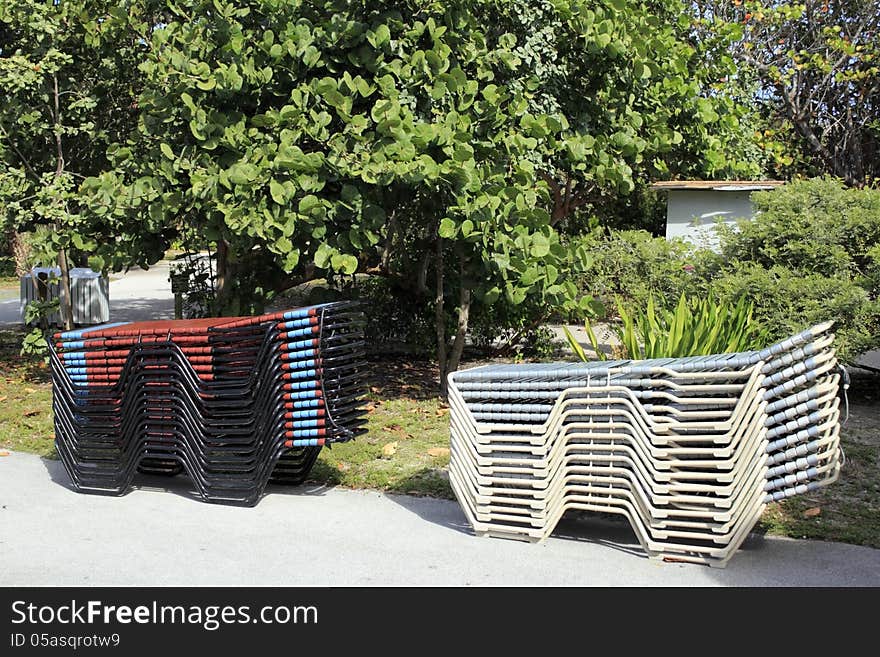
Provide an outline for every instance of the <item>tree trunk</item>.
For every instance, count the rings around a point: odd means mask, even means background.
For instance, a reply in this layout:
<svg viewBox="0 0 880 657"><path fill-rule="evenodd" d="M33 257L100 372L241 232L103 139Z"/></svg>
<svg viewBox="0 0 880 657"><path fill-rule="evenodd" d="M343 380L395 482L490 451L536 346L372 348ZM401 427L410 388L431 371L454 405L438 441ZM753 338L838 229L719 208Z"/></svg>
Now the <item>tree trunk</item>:
<svg viewBox="0 0 880 657"><path fill-rule="evenodd" d="M30 271L27 264L30 251L30 247L21 234L17 232L13 232L11 240L12 244L12 252L16 268L16 275L20 277L25 275Z"/></svg>
<svg viewBox="0 0 880 657"><path fill-rule="evenodd" d="M417 277L417 292L428 297L429 291L427 284L427 274L430 261L430 253L426 248L420 261Z"/></svg>
<svg viewBox="0 0 880 657"><path fill-rule="evenodd" d="M59 249L57 262L61 271L59 297L60 299L60 314L64 329L68 331L74 328L70 275L68 259L66 249Z"/></svg>
<svg viewBox="0 0 880 657"><path fill-rule="evenodd" d="M38 302L45 303L48 297L48 276L44 273L39 274L33 273L31 278L35 292L35 298ZM48 316L45 312L41 312L38 321L38 325L41 331L45 334L49 328Z"/></svg>
<svg viewBox="0 0 880 657"><path fill-rule="evenodd" d="M447 374L454 372L458 369L463 351L469 323L469 313L471 301L471 291L462 282L460 290L460 294L457 329L446 369Z"/></svg>
<svg viewBox="0 0 880 657"><path fill-rule="evenodd" d="M61 247L58 252L57 263L61 272L59 296L60 300L60 316L65 330L72 330L74 326L72 307L71 289L68 258L66 248ZM56 144L56 179L64 173L65 167L64 153L61 139L62 129L60 110L60 96L57 75L53 75L55 140ZM55 222L55 232L60 234L62 227L59 222Z"/></svg>
<svg viewBox="0 0 880 657"><path fill-rule="evenodd" d="M220 239L217 244L217 271L214 314L222 316L228 304L228 298L230 286L229 248L226 240Z"/></svg>
<svg viewBox="0 0 880 657"><path fill-rule="evenodd" d="M435 321L437 345L437 358L439 365L440 388L441 394L445 399L447 392L446 370L447 358L445 327L444 296L443 255L443 239L437 236L435 244Z"/></svg>
<svg viewBox="0 0 880 657"><path fill-rule="evenodd" d="M464 283L465 266L462 260L460 268L461 280L459 294L459 305L456 331L451 348L447 354L445 330L445 320L442 294L443 286L442 261L442 250L438 249L437 295L435 308L437 327L438 351L438 359L440 368L441 388L441 393L444 399L448 396L448 375L457 370L462 356L469 324L469 316L471 301L471 290Z"/></svg>
<svg viewBox="0 0 880 657"><path fill-rule="evenodd" d="M458 325L455 330L455 339L452 344L452 350L449 355L449 361L446 365L446 373L448 374L458 369L458 365L461 361L461 355L464 350L464 341L467 336L468 322L471 312L471 289L465 285L465 258L459 253L458 276L459 283L458 300Z"/></svg>
<svg viewBox="0 0 880 657"><path fill-rule="evenodd" d="M379 265L380 270L386 274L390 273L391 255L398 223L396 209L391 212L386 230L386 237Z"/></svg>

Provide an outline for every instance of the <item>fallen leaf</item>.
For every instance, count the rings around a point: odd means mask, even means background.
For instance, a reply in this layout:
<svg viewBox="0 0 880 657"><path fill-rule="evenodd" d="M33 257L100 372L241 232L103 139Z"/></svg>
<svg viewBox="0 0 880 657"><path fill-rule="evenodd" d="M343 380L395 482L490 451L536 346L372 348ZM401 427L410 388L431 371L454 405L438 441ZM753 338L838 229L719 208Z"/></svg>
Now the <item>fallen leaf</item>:
<svg viewBox="0 0 880 657"><path fill-rule="evenodd" d="M0 403L5 402L8 398L8 396L6 395L2 395L4 396L0 397Z"/></svg>
<svg viewBox="0 0 880 657"><path fill-rule="evenodd" d="M365 409L367 413L371 413L375 411L376 410L376 406L372 404L365 405Z"/></svg>
<svg viewBox="0 0 880 657"><path fill-rule="evenodd" d="M0 457L6 457L10 455L11 454L7 451L0 451Z"/></svg>
<svg viewBox="0 0 880 657"><path fill-rule="evenodd" d="M428 454L433 457L438 457L449 456L450 452L449 448L441 447L432 448L427 451Z"/></svg>
<svg viewBox="0 0 880 657"><path fill-rule="evenodd" d="M40 411L37 409L30 409L32 410L25 411L23 414L24 417L30 417L39 414Z"/></svg>
<svg viewBox="0 0 880 657"><path fill-rule="evenodd" d="M350 469L350 467L347 463L343 462L341 462L337 464L337 469L342 472L346 471Z"/></svg>
<svg viewBox="0 0 880 657"><path fill-rule="evenodd" d="M439 408L434 414L438 417L444 416L448 411L448 409L443 408Z"/></svg>
<svg viewBox="0 0 880 657"><path fill-rule="evenodd" d="M402 430L401 426L397 424L393 424L391 425L387 425L383 427L383 431L390 432L398 432Z"/></svg>
<svg viewBox="0 0 880 657"><path fill-rule="evenodd" d="M25 391L30 394L33 394L37 392L35 389L31 388L26 388Z"/></svg>
<svg viewBox="0 0 880 657"><path fill-rule="evenodd" d="M382 452L384 456L389 457L395 454L397 450L398 442L386 443L382 448Z"/></svg>
<svg viewBox="0 0 880 657"><path fill-rule="evenodd" d="M803 516L808 518L813 517L819 516L821 513L821 507L815 507L806 510L803 512Z"/></svg>

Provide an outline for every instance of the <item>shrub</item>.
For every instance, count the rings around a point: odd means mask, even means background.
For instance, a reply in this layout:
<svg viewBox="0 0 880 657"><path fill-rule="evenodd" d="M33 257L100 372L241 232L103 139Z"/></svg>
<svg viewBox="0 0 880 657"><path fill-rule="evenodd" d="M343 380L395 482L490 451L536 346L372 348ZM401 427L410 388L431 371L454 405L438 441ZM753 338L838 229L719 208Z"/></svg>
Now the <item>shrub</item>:
<svg viewBox="0 0 880 657"><path fill-rule="evenodd" d="M370 347L380 352L403 350L416 356L433 357L436 351L436 334L433 299L416 293L396 279L377 276L359 276L355 286L338 291L326 288L314 288L312 295L305 301L312 303L337 298L358 298L364 302L364 310L367 317L366 338ZM554 352L553 333L542 326L549 309L527 301L517 305L506 303L503 297L492 304L484 304L475 300L471 307L469 326L470 348L483 353L501 351L508 355L535 357L548 357ZM446 325L447 336L454 333L457 319L455 303L451 298L446 301L447 312ZM314 292L319 289L327 293L320 298L314 296Z"/></svg>
<svg viewBox="0 0 880 657"><path fill-rule="evenodd" d="M739 222L739 232L725 231L722 240L723 254L728 261L753 262L766 267L783 266L795 271L833 276L841 275L854 277L864 275L871 264L870 250L880 242L880 190L846 188L839 181L824 178L793 182L772 191L755 193L752 198L757 214L753 220Z"/></svg>
<svg viewBox="0 0 880 657"><path fill-rule="evenodd" d="M434 356L436 349L436 330L434 322L434 310L431 301L403 287L394 279L375 276L370 276L358 279L353 295L364 302L364 310L367 320L365 331L365 337L370 347L382 351L390 350L402 347L409 351L421 356ZM451 330L449 321L446 330Z"/></svg>
<svg viewBox="0 0 880 657"><path fill-rule="evenodd" d="M643 231L619 231L602 240L593 237L590 250L594 262L579 282L581 291L608 300L610 296L621 295L625 313L638 313L646 309L651 293L656 294L658 304L670 306L681 293L700 298L712 292L722 301L733 302L744 294L754 304L754 319L772 342L829 319L836 321L837 351L842 360L851 361L869 349L880 347L880 190L845 188L840 182L825 178L794 182L774 190L752 195L758 213L752 220L740 222L737 230L721 227L720 255L679 242L656 238Z"/></svg>
<svg viewBox="0 0 880 657"><path fill-rule="evenodd" d="M848 189L839 181L827 177L793 182L769 192L756 193L752 197L757 213L753 220L740 222L738 231L723 230L721 245L726 264L711 280L711 288L726 296L748 294L755 304L755 317L774 338L780 338L816 323L830 319L835 319L838 355L844 360L851 361L864 352L880 345L880 189Z"/></svg>
<svg viewBox="0 0 880 657"><path fill-rule="evenodd" d="M720 297L730 299L744 294L754 303L754 320L766 330L771 342L781 339L818 323L831 319L835 321L836 345L839 357L846 361L851 361L865 351L880 346L880 304L870 298L866 290L845 275L829 276L818 273L803 273L781 266L766 267L757 262L742 262L735 265L712 282L712 288Z"/></svg>
<svg viewBox="0 0 880 657"><path fill-rule="evenodd" d="M503 355L511 355L527 357L550 357L554 351L553 333L543 326L550 316L550 309L532 299L527 299L522 303L514 305L508 302L503 296L491 304L476 303L472 306L469 336L474 347L484 352L499 352Z"/></svg>
<svg viewBox="0 0 880 657"><path fill-rule="evenodd" d="M592 262L580 278L579 287L584 293L596 296L609 308L613 308L615 297L622 297L625 306L629 309L644 307L653 293L665 304L674 304L683 291L694 294L707 292L707 281L720 266L718 256L709 252L701 252L682 240L668 241L664 238L656 238L646 231L613 231L607 238L586 237Z"/></svg>
<svg viewBox="0 0 880 657"><path fill-rule="evenodd" d="M628 352L630 358L646 358L683 357L743 351L763 346L765 335L752 320L753 306L743 295L737 300L716 299L710 291L708 296L688 297L683 293L674 309L666 307L657 307L650 295L646 310L631 317L624 309L620 310L623 326L618 335Z"/></svg>

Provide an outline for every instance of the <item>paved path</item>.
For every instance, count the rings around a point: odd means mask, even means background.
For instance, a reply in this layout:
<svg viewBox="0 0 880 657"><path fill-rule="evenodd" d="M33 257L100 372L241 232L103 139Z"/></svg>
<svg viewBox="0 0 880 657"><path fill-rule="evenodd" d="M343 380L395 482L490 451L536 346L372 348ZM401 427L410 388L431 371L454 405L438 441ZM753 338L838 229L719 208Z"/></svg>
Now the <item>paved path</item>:
<svg viewBox="0 0 880 657"><path fill-rule="evenodd" d="M644 558L626 525L601 521L572 520L562 524L560 534L540 545L473 537L456 502L326 488L273 489L254 509L205 504L190 497L185 478L143 480L164 490L141 488L121 498L76 494L60 463L16 452L0 459L0 585L608 585L673 586L880 585L880 550L839 544L752 537L725 569L657 562Z"/></svg>
<svg viewBox="0 0 880 657"><path fill-rule="evenodd" d="M159 319L174 319L174 301L169 279L170 262L162 260L151 266L149 270L133 269L117 280L110 279L110 321L141 321Z"/></svg>
<svg viewBox="0 0 880 657"><path fill-rule="evenodd" d="M110 283L110 321L137 321L155 319L173 319L174 303L168 278L170 262L162 260L148 270L134 269L123 275L112 275ZM0 327L20 326L20 309L19 292L4 292L0 297Z"/></svg>

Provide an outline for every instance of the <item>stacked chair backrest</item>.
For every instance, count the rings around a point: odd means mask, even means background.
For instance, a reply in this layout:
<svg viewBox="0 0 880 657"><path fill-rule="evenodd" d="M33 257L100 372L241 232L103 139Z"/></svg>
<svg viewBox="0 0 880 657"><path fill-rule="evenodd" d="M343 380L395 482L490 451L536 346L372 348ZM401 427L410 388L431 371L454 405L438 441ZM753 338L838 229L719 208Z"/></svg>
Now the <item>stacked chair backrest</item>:
<svg viewBox="0 0 880 657"><path fill-rule="evenodd" d="M78 491L121 494L129 489L137 472L173 474L185 469L199 494L205 501L253 505L260 499L269 481L294 484L304 481L324 445L351 440L365 431L363 314L354 302L336 302L253 317L118 323L54 334L50 347L57 452Z"/></svg>
<svg viewBox="0 0 880 657"><path fill-rule="evenodd" d="M573 509L620 514L629 520L643 548L651 557L724 566L750 532L768 503L815 490L836 481L843 460L839 442L839 371L832 346L831 322L815 327L764 350L687 358L581 363L490 365L448 375L451 425L450 483L471 525L478 534L541 541L551 534L565 510Z"/></svg>

